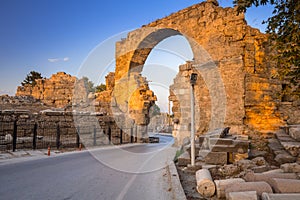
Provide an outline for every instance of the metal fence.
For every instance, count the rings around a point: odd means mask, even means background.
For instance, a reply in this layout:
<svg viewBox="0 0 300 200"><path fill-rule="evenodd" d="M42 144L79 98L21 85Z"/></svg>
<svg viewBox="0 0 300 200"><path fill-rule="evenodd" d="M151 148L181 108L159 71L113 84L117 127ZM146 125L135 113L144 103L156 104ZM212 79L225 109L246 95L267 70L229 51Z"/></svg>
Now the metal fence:
<svg viewBox="0 0 300 200"><path fill-rule="evenodd" d="M10 122L1 122L0 129L0 151L6 151L10 150L14 151L17 149L45 149L49 147L58 149L69 148L79 148L80 145L84 147L95 146L99 146L113 144L120 144L136 142L136 133L133 128L125 129L120 129L114 126L109 126L104 129L94 126L83 126L73 127L69 126L65 127L57 123L47 124L42 122L38 123L33 121L29 123L15 120L17 121Z"/></svg>

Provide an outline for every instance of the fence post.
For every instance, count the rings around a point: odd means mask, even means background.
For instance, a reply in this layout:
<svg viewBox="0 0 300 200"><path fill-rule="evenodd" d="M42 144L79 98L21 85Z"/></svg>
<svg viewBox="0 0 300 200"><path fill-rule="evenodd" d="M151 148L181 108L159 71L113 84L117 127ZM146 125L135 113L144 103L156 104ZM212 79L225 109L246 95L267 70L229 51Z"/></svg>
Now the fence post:
<svg viewBox="0 0 300 200"><path fill-rule="evenodd" d="M58 122L57 124L57 128L56 141L56 146L58 150L60 146L60 127Z"/></svg>
<svg viewBox="0 0 300 200"><path fill-rule="evenodd" d="M121 128L120 131L120 144L124 143L123 142L123 137L122 139L123 135L123 132Z"/></svg>
<svg viewBox="0 0 300 200"><path fill-rule="evenodd" d="M132 144L134 139L133 132L133 128L131 128L130 131L130 141Z"/></svg>
<svg viewBox="0 0 300 200"><path fill-rule="evenodd" d="M80 128L78 125L77 130L76 134L77 132L76 137L76 145L78 149L80 145Z"/></svg>
<svg viewBox="0 0 300 200"><path fill-rule="evenodd" d="M37 131L37 123L34 124L33 135L33 150L36 150L36 145Z"/></svg>
<svg viewBox="0 0 300 200"><path fill-rule="evenodd" d="M108 131L109 144L111 144L111 128L109 126Z"/></svg>
<svg viewBox="0 0 300 200"><path fill-rule="evenodd" d="M137 125L135 125L135 142L137 142L137 140L138 130Z"/></svg>
<svg viewBox="0 0 300 200"><path fill-rule="evenodd" d="M96 134L97 130L95 126L94 128L93 137L93 145L96 146Z"/></svg>
<svg viewBox="0 0 300 200"><path fill-rule="evenodd" d="M16 149L17 137L17 120L14 121L13 134L13 151L14 153Z"/></svg>

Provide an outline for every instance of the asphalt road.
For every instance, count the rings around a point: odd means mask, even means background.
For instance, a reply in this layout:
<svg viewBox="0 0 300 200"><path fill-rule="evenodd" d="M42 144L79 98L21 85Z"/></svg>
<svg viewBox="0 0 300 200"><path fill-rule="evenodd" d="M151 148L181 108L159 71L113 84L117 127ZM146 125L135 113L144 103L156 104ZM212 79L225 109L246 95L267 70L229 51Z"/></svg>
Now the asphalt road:
<svg viewBox="0 0 300 200"><path fill-rule="evenodd" d="M160 136L161 144L144 144L121 148L96 149L92 150L54 157L50 157L24 162L0 165L0 199L10 200L11 199L34 200L55 199L59 200L76 199L95 199L104 200L125 199L132 200L161 199L166 200L175 198L170 181L170 176L168 168L168 164L173 159L176 149L170 146L172 142L172 137Z"/></svg>

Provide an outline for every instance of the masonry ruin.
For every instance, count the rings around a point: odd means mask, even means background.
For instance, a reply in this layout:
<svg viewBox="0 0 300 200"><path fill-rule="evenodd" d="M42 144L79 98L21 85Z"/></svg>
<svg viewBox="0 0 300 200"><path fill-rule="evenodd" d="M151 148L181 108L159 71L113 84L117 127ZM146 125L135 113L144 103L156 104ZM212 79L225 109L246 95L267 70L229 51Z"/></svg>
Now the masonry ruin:
<svg viewBox="0 0 300 200"><path fill-rule="evenodd" d="M196 126L198 135L202 134L220 127L230 126L232 132L242 134L250 134L254 132L265 133L276 131L281 126L300 123L299 108L299 98L295 97L291 98L289 102L283 102L281 97L282 83L272 76L276 72L275 63L268 60L269 53L267 36L258 30L247 25L243 14L237 15L236 8L221 8L216 1L208 1L189 7L162 19L158 20L129 33L127 37L116 44L116 59L115 88L121 87L120 81L129 74L141 72L148 55L157 44L166 38L176 35L183 35L189 42L194 54L194 60L181 66L178 74L174 80L174 84L170 88L170 99L173 103L173 108L175 123L173 134L181 145L184 137L189 137L190 131L190 89L189 78L191 73L197 73L199 78L195 86L196 94ZM125 96L119 97L117 93L115 97L118 103L124 101ZM129 95L130 91L121 89Z"/></svg>
<svg viewBox="0 0 300 200"><path fill-rule="evenodd" d="M192 6L153 22L129 33L127 37L116 43L116 65L115 72L107 75L107 89L90 101L84 100L95 107L96 111L103 110L115 119L120 128L131 128L134 124L138 126L139 138L147 138L147 125L149 121L149 110L156 100L156 97L149 87L146 79L141 76L144 64L152 49L161 41L171 36L180 35L184 36L189 42L194 54L194 59L179 67L179 72L174 79L174 83L170 87L170 99L173 103L174 123L173 135L179 144L190 134L190 89L189 78L191 73L197 73L199 77L195 86L196 100L196 135L200 135L217 128L230 126L233 133L244 134L275 132L281 126L300 123L300 116L299 112L300 102L298 97L282 98L282 83L272 76L276 71L275 63L268 60L270 53L267 36L258 30L247 25L243 14L237 15L236 8L225 8L219 7L217 1L207 1ZM68 88L61 89L66 85L64 75L59 73L48 80L39 80L36 87L19 87L16 95L31 95L49 105L60 107L74 103L77 96L82 101L87 98L87 94L79 92L75 99L71 92L76 78L69 77Z"/></svg>

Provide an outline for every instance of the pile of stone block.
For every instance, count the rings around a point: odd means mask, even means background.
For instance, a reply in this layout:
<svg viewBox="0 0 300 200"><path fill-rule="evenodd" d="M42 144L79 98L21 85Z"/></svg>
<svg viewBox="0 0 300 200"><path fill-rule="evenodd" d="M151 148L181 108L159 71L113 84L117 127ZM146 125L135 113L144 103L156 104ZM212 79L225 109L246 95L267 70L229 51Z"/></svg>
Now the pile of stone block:
<svg viewBox="0 0 300 200"><path fill-rule="evenodd" d="M198 143L196 140L195 147L196 157L196 162L203 163L211 165L223 165L237 161L243 159L248 158L249 142L247 136L241 135L229 135L229 127L217 129L204 135L201 135L198 139ZM191 148L189 142L183 145L183 153L178 158L178 166L187 166L191 161L190 156Z"/></svg>
<svg viewBox="0 0 300 200"><path fill-rule="evenodd" d="M298 161L300 161L300 125L288 125L290 126L285 126L283 127L274 134L276 138L270 139L269 138L269 143L268 145L270 149L275 155L275 159L279 164L290 163Z"/></svg>
<svg viewBox="0 0 300 200"><path fill-rule="evenodd" d="M198 160L203 160L206 164L221 165L232 163L238 160L243 159L248 157L249 142L247 136L239 135L229 135L229 127L223 129L218 129L199 137L199 145L200 147Z"/></svg>
<svg viewBox="0 0 300 200"><path fill-rule="evenodd" d="M196 143L196 152L200 152L196 157L196 165L191 167L190 147L187 141L183 147L184 153L178 159L178 166L186 166L182 170L195 176L197 185L196 189L203 199L256 200L273 200L300 199L300 177L299 152L297 148L288 148L284 146L285 142L293 144L297 144L296 133L297 126L290 126L289 131L292 129L293 134L288 134L282 130L276 133L276 138L271 140L278 143L269 143L270 148L275 154L275 161L278 160L279 154L281 159L278 166L271 165L262 157L251 157L254 159L248 159L249 145L248 137L241 135L229 135L229 128L215 130L199 137L198 143Z"/></svg>
<svg viewBox="0 0 300 200"><path fill-rule="evenodd" d="M201 169L196 172L196 177L197 185L196 189L203 198L237 200L256 200L260 199L265 200L284 200L291 199L295 200L300 199L300 184L299 175L300 165L296 164L284 164L286 165L281 165L281 169L273 170L267 172L261 173L248 172L243 178L232 178L224 180L213 180L209 170L205 169Z"/></svg>

